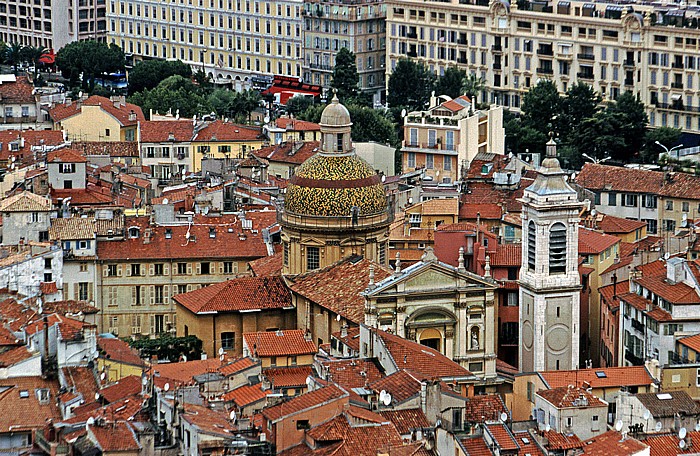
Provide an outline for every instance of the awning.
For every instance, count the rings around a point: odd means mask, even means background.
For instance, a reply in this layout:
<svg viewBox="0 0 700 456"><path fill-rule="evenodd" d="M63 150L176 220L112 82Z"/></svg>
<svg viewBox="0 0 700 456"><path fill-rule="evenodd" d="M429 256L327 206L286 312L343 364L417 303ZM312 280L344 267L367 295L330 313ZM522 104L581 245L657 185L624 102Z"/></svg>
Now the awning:
<svg viewBox="0 0 700 456"><path fill-rule="evenodd" d="M618 5L610 5L606 7L606 11L623 11L623 7Z"/></svg>
<svg viewBox="0 0 700 456"><path fill-rule="evenodd" d="M681 100L682 96L681 94L672 94L671 96L671 100L676 101L677 101Z"/></svg>
<svg viewBox="0 0 700 456"><path fill-rule="evenodd" d="M594 3L585 3L583 6L584 9L595 9L596 7Z"/></svg>
<svg viewBox="0 0 700 456"><path fill-rule="evenodd" d="M560 7L569 7L570 5L570 1L568 1L562 0L564 1L559 1L557 5Z"/></svg>
<svg viewBox="0 0 700 456"><path fill-rule="evenodd" d="M683 17L685 16L685 10L676 9L676 10L667 11L666 16Z"/></svg>
<svg viewBox="0 0 700 456"><path fill-rule="evenodd" d="M572 47L572 43L559 43L557 44L561 47Z"/></svg>

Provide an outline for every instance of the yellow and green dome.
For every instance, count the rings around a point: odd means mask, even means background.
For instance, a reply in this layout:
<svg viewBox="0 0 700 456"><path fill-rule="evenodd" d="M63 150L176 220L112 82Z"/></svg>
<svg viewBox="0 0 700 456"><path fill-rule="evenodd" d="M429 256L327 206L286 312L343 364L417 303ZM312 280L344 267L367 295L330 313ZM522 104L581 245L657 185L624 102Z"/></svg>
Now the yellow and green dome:
<svg viewBox="0 0 700 456"><path fill-rule="evenodd" d="M295 172L286 190L284 209L300 215L325 216L351 216L353 206L358 207L360 215L378 214L387 209L387 201L381 180L369 163L354 154L343 155L316 154L304 162Z"/></svg>

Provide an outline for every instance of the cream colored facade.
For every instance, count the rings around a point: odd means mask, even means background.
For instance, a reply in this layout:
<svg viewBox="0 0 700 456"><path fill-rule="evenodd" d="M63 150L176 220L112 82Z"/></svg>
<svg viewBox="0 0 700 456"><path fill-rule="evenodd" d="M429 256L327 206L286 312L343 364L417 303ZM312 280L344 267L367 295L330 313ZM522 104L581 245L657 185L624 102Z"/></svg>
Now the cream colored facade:
<svg viewBox="0 0 700 456"><path fill-rule="evenodd" d="M82 104L80 112L72 116L59 121L54 122L54 129L65 130L67 139L71 141L135 141L137 136L137 122L130 125L123 125L114 117L97 105L88 105ZM133 114L133 120L136 121L136 114Z"/></svg>
<svg viewBox="0 0 700 456"><path fill-rule="evenodd" d="M381 102L385 85L384 76L385 72L386 44L385 26L386 8L384 2L377 0L347 0L339 2L324 0L312 0L304 2L304 58L303 69L305 82L326 87L330 87L335 60L335 56L340 49L346 48L355 54L360 88L372 94L376 103Z"/></svg>
<svg viewBox="0 0 700 456"><path fill-rule="evenodd" d="M503 154L505 147L505 132L503 126L503 106L491 105L488 110L471 111L471 106L467 105L459 111L455 111L441 107L451 98L445 96L439 97L432 96L429 110L410 112L404 119L404 138L402 146L402 165L404 173L423 168L426 176L440 183L451 183L460 179L461 170L466 169L477 154L483 152Z"/></svg>
<svg viewBox="0 0 700 456"><path fill-rule="evenodd" d="M199 172L202 168L202 160L205 156L208 159L222 159L227 158L242 159L246 157L248 152L262 148L265 144L264 138L252 139L234 141L218 141L214 140L208 141L194 141L190 143L190 154L193 172Z"/></svg>
<svg viewBox="0 0 700 456"><path fill-rule="evenodd" d="M122 47L127 55L133 55L134 59L153 58L179 59L197 69L202 69L218 83L232 83L237 90L251 88L254 75L280 75L298 78L302 76L302 0L283 0L275 2L265 2L254 0L184 0L176 3L163 0L108 0L107 17L107 40Z"/></svg>
<svg viewBox="0 0 700 456"><path fill-rule="evenodd" d="M447 66L457 66L483 78L486 86L478 101L519 109L523 94L541 78L551 79L562 93L576 81L588 83L609 101L625 91L632 91L646 105L651 125L677 127L688 131L700 128L698 88L700 84L697 73L700 29L692 25L697 13L684 9L667 11L665 16L657 10L652 17L654 6L637 4L625 5L579 1L553 2L533 6L536 10L520 10L516 2L473 0L426 1L422 0L387 0L387 75L391 73L399 57L410 57L421 61L441 75ZM668 26L679 22L685 26ZM659 22L652 26L652 18Z"/></svg>

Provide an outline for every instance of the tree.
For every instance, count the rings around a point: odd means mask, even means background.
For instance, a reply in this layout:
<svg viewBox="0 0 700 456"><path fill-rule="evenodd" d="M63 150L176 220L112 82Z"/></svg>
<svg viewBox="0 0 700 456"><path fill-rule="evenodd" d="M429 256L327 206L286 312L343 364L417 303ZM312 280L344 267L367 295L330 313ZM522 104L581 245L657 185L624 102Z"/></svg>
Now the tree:
<svg viewBox="0 0 700 456"><path fill-rule="evenodd" d="M461 88L461 92L465 94L469 97L474 105L478 99L478 94L485 88L485 83L484 79L478 76L474 73L470 73L472 74L467 75L462 79Z"/></svg>
<svg viewBox="0 0 700 456"><path fill-rule="evenodd" d="M23 62L24 60L23 46L20 44L15 42L10 44L4 48L4 55L3 55L5 63L13 67L14 74L18 74L18 70L19 64Z"/></svg>
<svg viewBox="0 0 700 456"><path fill-rule="evenodd" d="M37 79L38 73L39 68L41 64L41 59L48 51L49 53L48 49L42 46L37 47L31 46L25 46L22 50L23 60L28 63L29 63L34 67L33 74L35 80Z"/></svg>
<svg viewBox="0 0 700 456"><path fill-rule="evenodd" d="M175 61L157 60L147 60L136 63L133 68L129 73L128 82L129 80L129 93L133 93L147 89L153 89L163 80L174 75L179 75L190 79L192 75L192 71L190 66L179 60Z"/></svg>
<svg viewBox="0 0 700 456"><path fill-rule="evenodd" d="M617 98L616 102L607 109L617 116L620 130L617 132L623 139L626 147L626 151L622 151L615 157L627 161L634 155L639 153L644 143L644 138L648 122L648 118L645 109L644 104L635 97L632 92L625 92Z"/></svg>
<svg viewBox="0 0 700 456"><path fill-rule="evenodd" d="M360 142L375 142L383 144L389 144L394 147L397 147L399 143L396 130L396 126L393 122L392 115L387 111L379 110L351 104L346 106L350 114L353 123L351 133L353 141ZM311 105L303 114L299 116L300 119L316 123L320 122L321 115L326 106L320 105Z"/></svg>
<svg viewBox="0 0 700 456"><path fill-rule="evenodd" d="M404 58L400 58L389 78L388 85L387 101L390 107L401 107L405 108L409 111L421 110L425 109L430 100L431 93L434 90L436 77L422 62L418 62Z"/></svg>
<svg viewBox="0 0 700 456"><path fill-rule="evenodd" d="M436 95L446 95L454 99L460 96L465 92L462 91L463 85L463 81L467 76L466 71L463 70L456 67L448 67L442 76L437 80L435 88Z"/></svg>
<svg viewBox="0 0 700 456"><path fill-rule="evenodd" d="M137 92L129 97L129 101L141 107L144 113L148 113L152 110L160 113L173 112L177 112L184 117L191 117L197 114L209 113L212 109L208 102L202 95L198 93L197 88L192 81L179 75L174 75L164 80L155 88L151 90L146 89L141 92Z"/></svg>
<svg viewBox="0 0 700 456"><path fill-rule="evenodd" d="M579 81L577 84L570 86L561 102L561 112L558 123L561 129L560 133L565 144L571 143L568 139L571 132L579 128L581 122L585 119L593 117L599 110L602 99L598 93L589 85Z"/></svg>
<svg viewBox="0 0 700 456"><path fill-rule="evenodd" d="M68 44L59 51L56 56L56 64L63 76L75 84L79 81L82 73L82 86L84 90L93 91L95 84L95 79L109 73L124 71L126 61L124 54L120 47L115 44L110 44L94 41L76 41Z"/></svg>
<svg viewBox="0 0 700 456"><path fill-rule="evenodd" d="M315 103L313 97L301 96L294 96L288 100L286 106L286 110L288 114L293 115L297 117L306 111L308 107Z"/></svg>
<svg viewBox="0 0 700 456"><path fill-rule="evenodd" d="M346 48L341 48L336 55L335 64L331 83L331 87L337 91L337 95L341 102L345 104L357 104L368 105L370 101L366 95L363 96L359 86L359 76L357 70L355 54Z"/></svg>
<svg viewBox="0 0 700 456"><path fill-rule="evenodd" d="M195 336L175 337L165 334L161 334L158 338L154 339L148 338L144 338L136 340L128 339L127 340L131 347L139 350L141 357L148 359L155 355L160 360L168 360L171 362L179 362L184 355L189 360L201 359L202 349L202 341Z"/></svg>
<svg viewBox="0 0 700 456"><path fill-rule="evenodd" d="M663 148L656 143L658 142L670 149L677 144L683 130L669 127L657 127L646 131L644 138L644 144L642 149L640 152L640 160L644 163L657 163L658 159L660 153L664 152Z"/></svg>

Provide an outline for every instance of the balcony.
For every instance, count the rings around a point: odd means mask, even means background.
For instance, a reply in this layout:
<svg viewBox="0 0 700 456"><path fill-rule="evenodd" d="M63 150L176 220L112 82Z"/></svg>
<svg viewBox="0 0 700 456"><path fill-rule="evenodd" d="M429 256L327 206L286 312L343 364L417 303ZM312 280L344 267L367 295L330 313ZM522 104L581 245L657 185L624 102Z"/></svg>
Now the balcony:
<svg viewBox="0 0 700 456"><path fill-rule="evenodd" d="M578 73L577 74L577 78L580 79L593 80L594 78L594 77L593 73L588 73L580 72Z"/></svg>
<svg viewBox="0 0 700 456"><path fill-rule="evenodd" d="M553 69L551 68L537 68L536 72L538 73L536 74L552 75L553 73Z"/></svg>
<svg viewBox="0 0 700 456"><path fill-rule="evenodd" d="M625 79L624 84L626 86L634 86L634 83L633 79Z"/></svg>
<svg viewBox="0 0 700 456"><path fill-rule="evenodd" d="M458 126L458 120L447 117L434 117L428 116L424 117L420 116L413 116L409 115L406 119L405 124L407 125L411 124L412 125L425 125L448 126Z"/></svg>
<svg viewBox="0 0 700 456"><path fill-rule="evenodd" d="M684 86L683 83L679 82L675 82L671 83L671 88L676 89L683 89Z"/></svg>
<svg viewBox="0 0 700 456"><path fill-rule="evenodd" d="M684 64L681 62L676 62L672 63L672 68L677 69L682 69L684 68Z"/></svg>
<svg viewBox="0 0 700 456"><path fill-rule="evenodd" d="M539 55L546 56L553 56L554 54L553 50L551 49L543 49L541 48L537 50L537 54Z"/></svg>
<svg viewBox="0 0 700 456"><path fill-rule="evenodd" d="M493 69L496 70L501 70L502 68L502 67L501 63L494 63L493 65Z"/></svg>
<svg viewBox="0 0 700 456"><path fill-rule="evenodd" d="M640 366L644 365L644 359L636 356L629 351L625 349L625 359L635 366Z"/></svg>
<svg viewBox="0 0 700 456"><path fill-rule="evenodd" d="M448 154L456 153L455 144L444 144L444 145L440 142L434 143L436 144L415 142L406 141L402 149L405 151L412 150L430 152L436 151L440 151L444 152Z"/></svg>
<svg viewBox="0 0 700 456"><path fill-rule="evenodd" d="M69 447L64 444L60 444L56 442L49 442L44 435L44 430L36 430L35 435L35 443L46 453L50 455L67 455L69 452Z"/></svg>
<svg viewBox="0 0 700 456"><path fill-rule="evenodd" d="M410 51L409 51L405 54L409 57L417 58L417 52L414 50Z"/></svg>
<svg viewBox="0 0 700 456"><path fill-rule="evenodd" d="M632 328L642 333L644 333L645 328L643 324L639 321L635 319L632 319Z"/></svg>
<svg viewBox="0 0 700 456"><path fill-rule="evenodd" d="M492 52L502 52L502 46L499 44L493 44L491 48Z"/></svg>
<svg viewBox="0 0 700 456"><path fill-rule="evenodd" d="M317 63L309 63L308 66L311 69L315 69L327 71L333 71L334 67L332 65Z"/></svg>
<svg viewBox="0 0 700 456"><path fill-rule="evenodd" d="M580 60L588 60L592 61L596 59L595 58L594 54L583 53L579 53L576 57Z"/></svg>
<svg viewBox="0 0 700 456"><path fill-rule="evenodd" d="M556 57L559 60L572 60L573 56L573 54L569 53L567 53L557 52Z"/></svg>
<svg viewBox="0 0 700 456"><path fill-rule="evenodd" d="M463 64L467 64L468 62L467 58L465 57L460 57L457 59L457 63Z"/></svg>
<svg viewBox="0 0 700 456"><path fill-rule="evenodd" d="M626 67L634 67L635 65L635 64L634 60L628 59L627 59L623 61L623 65Z"/></svg>
<svg viewBox="0 0 700 456"><path fill-rule="evenodd" d="M407 38L412 39L417 39L417 33L414 31L409 31L407 34Z"/></svg>
<svg viewBox="0 0 700 456"><path fill-rule="evenodd" d="M375 214L360 215L354 218L350 213L350 208L348 208L348 216L312 216L296 214L289 211L281 210L277 211L277 220L283 226L289 226L302 227L305 229L315 231L344 231L360 229L371 229L383 227L388 227L393 220L394 216L393 211L388 209Z"/></svg>

